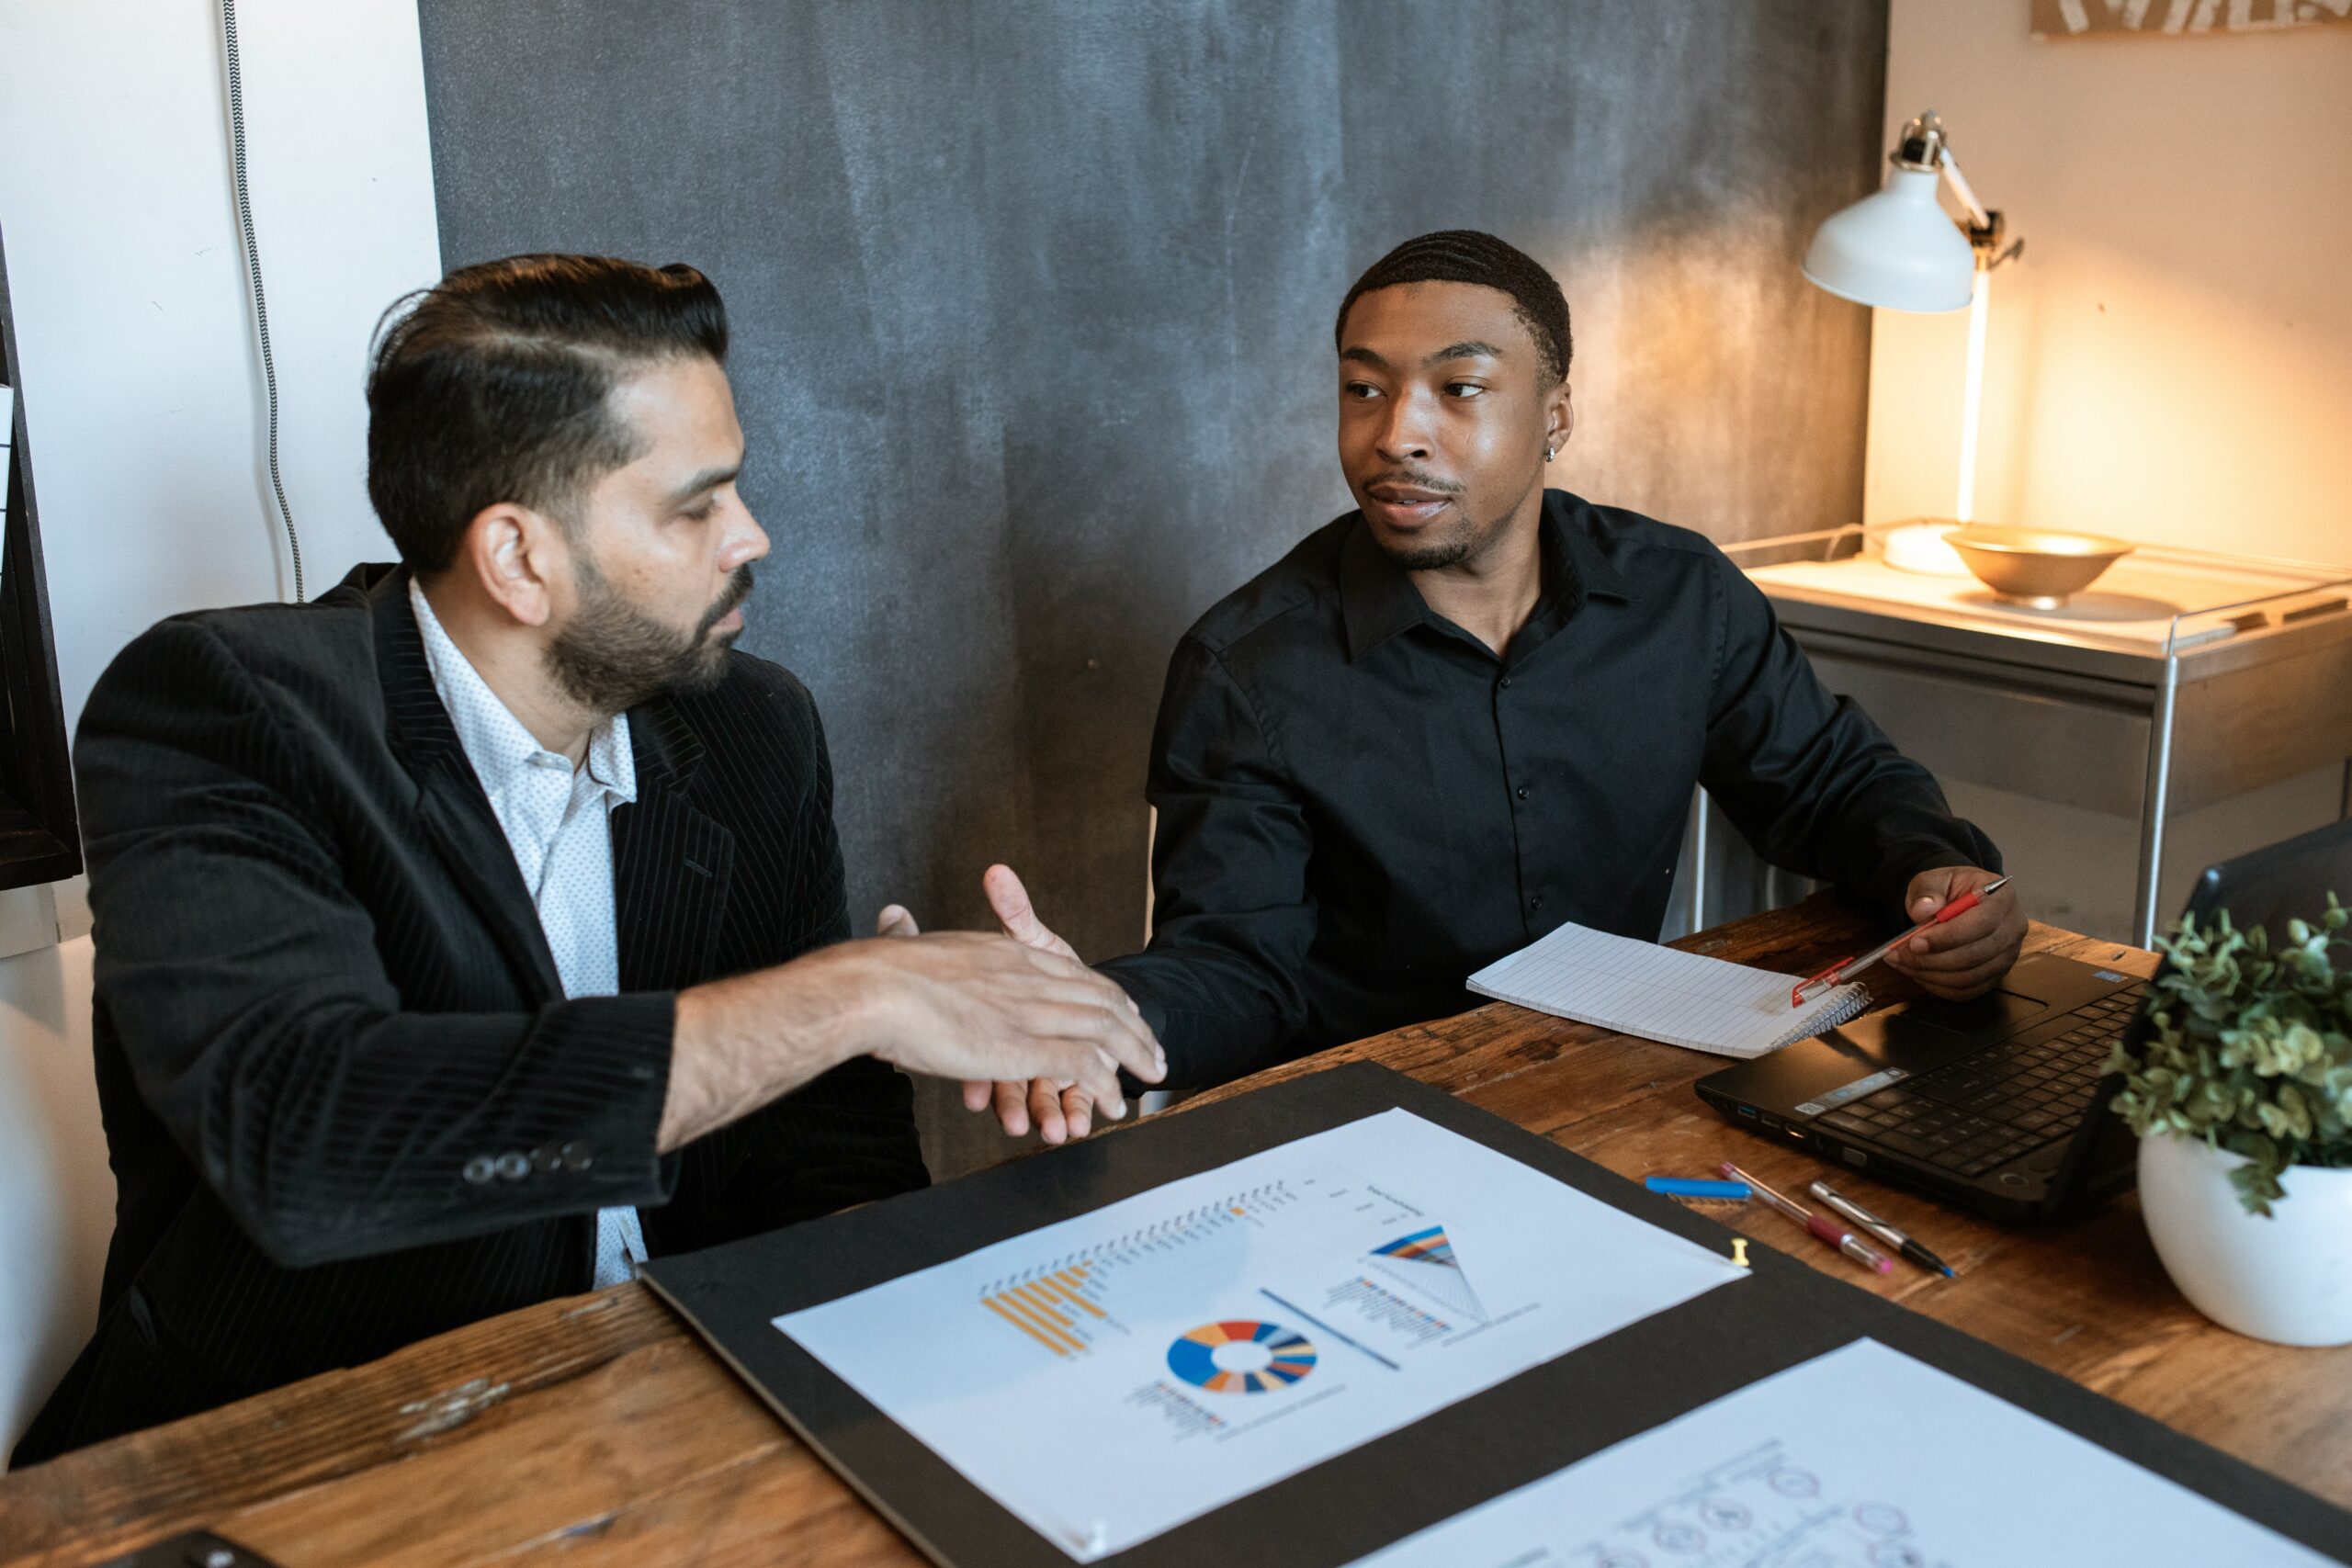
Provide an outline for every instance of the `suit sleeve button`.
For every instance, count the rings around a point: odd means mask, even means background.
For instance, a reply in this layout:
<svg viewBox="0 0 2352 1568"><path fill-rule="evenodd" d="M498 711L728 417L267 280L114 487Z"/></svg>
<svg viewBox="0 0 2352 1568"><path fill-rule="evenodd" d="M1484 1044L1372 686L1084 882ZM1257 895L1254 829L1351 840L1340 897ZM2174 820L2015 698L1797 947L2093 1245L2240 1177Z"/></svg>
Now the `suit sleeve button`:
<svg viewBox="0 0 2352 1568"><path fill-rule="evenodd" d="M560 1156L565 1168L576 1172L588 1170L593 1163L589 1151L582 1145L575 1143L567 1143L560 1148Z"/></svg>
<svg viewBox="0 0 2352 1568"><path fill-rule="evenodd" d="M511 1151L499 1156L496 1165L498 1175L509 1180L518 1180L529 1174L531 1167L527 1156L518 1151Z"/></svg>
<svg viewBox="0 0 2352 1568"><path fill-rule="evenodd" d="M536 1171L543 1174L554 1171L560 1168L560 1157L554 1145L543 1144L533 1148L529 1156L532 1168Z"/></svg>
<svg viewBox="0 0 2352 1568"><path fill-rule="evenodd" d="M489 1155L479 1155L468 1160L461 1170L466 1182L478 1185L489 1182L496 1174L496 1163Z"/></svg>

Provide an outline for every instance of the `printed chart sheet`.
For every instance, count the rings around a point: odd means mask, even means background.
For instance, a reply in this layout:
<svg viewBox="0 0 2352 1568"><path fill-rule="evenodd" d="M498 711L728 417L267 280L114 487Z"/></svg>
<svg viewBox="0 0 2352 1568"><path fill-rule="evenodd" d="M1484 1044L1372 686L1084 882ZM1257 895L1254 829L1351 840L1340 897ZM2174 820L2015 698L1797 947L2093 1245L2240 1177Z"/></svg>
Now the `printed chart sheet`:
<svg viewBox="0 0 2352 1568"><path fill-rule="evenodd" d="M1116 1551L1406 1425L1548 1359L1746 1274L1724 1258L1399 1109L1288 1144L831 1303L774 1319L775 1325L1012 1513L1082 1562Z"/></svg>
<svg viewBox="0 0 2352 1568"><path fill-rule="evenodd" d="M2039 1564L2321 1564L2328 1560L1993 1394L1883 1345L1864 1338L1758 1382L1361 1560L1356 1568L1965 1568Z"/></svg>

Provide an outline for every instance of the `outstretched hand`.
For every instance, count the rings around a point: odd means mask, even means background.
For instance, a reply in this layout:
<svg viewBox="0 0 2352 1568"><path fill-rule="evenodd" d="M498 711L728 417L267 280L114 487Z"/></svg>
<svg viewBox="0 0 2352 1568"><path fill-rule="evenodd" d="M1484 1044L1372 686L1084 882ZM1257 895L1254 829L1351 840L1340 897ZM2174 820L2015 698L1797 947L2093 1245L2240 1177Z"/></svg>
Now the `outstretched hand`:
<svg viewBox="0 0 2352 1568"><path fill-rule="evenodd" d="M1121 1116L1125 1109L1116 1075L1123 1068L1148 1083L1164 1076L1164 1056L1126 993L1078 961L1073 953L978 932L922 933L905 907L892 904L880 912L875 943L847 943L831 951L840 960L876 969L874 992L886 998L889 1021L872 1054L910 1071L972 1081L972 1073L1009 1067L1050 1078Z"/></svg>
<svg viewBox="0 0 2352 1568"><path fill-rule="evenodd" d="M961 931L923 936L903 907L884 909L875 940L835 942L779 965L684 988L677 995L669 1083L655 1143L664 1154L743 1116L853 1056L869 1055L914 1073L971 1083L1048 1081L1114 1118L1125 1113L1121 1071L1146 1084L1165 1077L1165 1056L1125 990L1080 962L1065 945L1019 942L1005 934ZM1057 1110L1066 1130L1069 1112L1064 1104Z"/></svg>
<svg viewBox="0 0 2352 1568"><path fill-rule="evenodd" d="M965 1105L975 1113L992 1110L1006 1134L1023 1137L1034 1127L1046 1144L1056 1145L1088 1134L1102 1097L1085 1082L1054 1077L1038 1077L1026 1079L970 1079L963 1084ZM1005 935L1031 950L1078 963L1074 949L1039 919L1024 886L1012 868L997 863L984 874L983 889ZM886 921L895 915L912 931L912 919L896 906L883 912ZM1149 1035L1131 1000L1125 1001L1136 1028ZM1124 1104L1114 1099L1106 1106L1114 1119L1124 1112ZM1155 1061L1164 1073L1164 1056L1154 1041Z"/></svg>

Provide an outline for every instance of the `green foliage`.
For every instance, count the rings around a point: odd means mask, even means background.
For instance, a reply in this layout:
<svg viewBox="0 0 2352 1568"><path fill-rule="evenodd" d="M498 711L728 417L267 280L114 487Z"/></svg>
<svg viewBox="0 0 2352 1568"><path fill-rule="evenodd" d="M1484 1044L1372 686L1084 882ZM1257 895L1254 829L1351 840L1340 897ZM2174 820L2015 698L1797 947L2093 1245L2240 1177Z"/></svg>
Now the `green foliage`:
<svg viewBox="0 0 2352 1568"><path fill-rule="evenodd" d="M2289 920L2286 940L2274 947L2266 928L2236 931L2225 910L2201 930L2186 916L2157 945L2166 957L2154 983L2157 998L2152 1036L2136 1054L2118 1043L2106 1066L2126 1080L2111 1104L2139 1135L2190 1135L2250 1160L2232 1172L2242 1203L2251 1213L2267 1217L2272 1202L2285 1196L2278 1179L2289 1166L2352 1167L2352 963L2338 970L2335 949L2352 950L2346 910L2332 892L2318 923Z"/></svg>

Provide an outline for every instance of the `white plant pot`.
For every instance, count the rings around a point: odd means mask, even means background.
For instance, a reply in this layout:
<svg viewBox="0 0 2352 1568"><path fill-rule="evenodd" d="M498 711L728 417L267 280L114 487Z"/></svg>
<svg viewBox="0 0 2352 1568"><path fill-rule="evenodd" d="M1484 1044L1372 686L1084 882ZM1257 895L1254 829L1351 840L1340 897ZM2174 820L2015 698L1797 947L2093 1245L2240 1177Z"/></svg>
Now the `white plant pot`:
<svg viewBox="0 0 2352 1568"><path fill-rule="evenodd" d="M2250 1337L2297 1347L2352 1344L2352 1169L2292 1166L2281 1177L2286 1194L2267 1218L2246 1213L2229 1175L2245 1157L2210 1147L2201 1139L2164 1135L2143 1138L2139 1145L2138 1179L2143 1210L2151 1238L2171 1279L2197 1309L2220 1325Z"/></svg>

